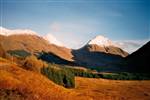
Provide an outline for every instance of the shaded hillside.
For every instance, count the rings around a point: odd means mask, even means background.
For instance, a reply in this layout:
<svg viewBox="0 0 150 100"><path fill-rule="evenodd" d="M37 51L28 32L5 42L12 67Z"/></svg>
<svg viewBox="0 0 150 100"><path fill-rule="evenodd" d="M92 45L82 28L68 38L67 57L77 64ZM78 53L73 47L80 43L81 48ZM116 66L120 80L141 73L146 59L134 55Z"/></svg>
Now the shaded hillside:
<svg viewBox="0 0 150 100"><path fill-rule="evenodd" d="M58 56L52 53L48 52L49 53L43 52L42 52L38 54L38 58L50 63L60 64L69 65L78 65L76 64L72 61L64 60L66 59L61 58Z"/></svg>
<svg viewBox="0 0 150 100"><path fill-rule="evenodd" d="M121 56L108 53L95 51L91 51L91 50L90 46L86 46L82 48L77 50L72 51L73 55L74 55L73 60L74 58L75 63L77 63L83 66L92 67L96 67L100 69L102 71L116 71L120 70L120 66L117 64L121 64L119 63L123 60L123 56L122 58Z"/></svg>
<svg viewBox="0 0 150 100"><path fill-rule="evenodd" d="M127 62L129 67L130 67L131 71L140 72L150 72L150 66L149 68L150 64L149 60L150 58L150 41L147 43L139 49L131 54L132 55L127 56L126 59Z"/></svg>
<svg viewBox="0 0 150 100"><path fill-rule="evenodd" d="M83 66L93 68L99 71L110 71L108 72L117 71L124 71L124 68L122 67L124 58L125 57L129 54L128 53L117 46L114 42L107 38L103 36L99 35L93 39L89 41L86 45L81 48L77 50L73 50L72 53L74 55L73 60L74 58L75 63L77 63Z"/></svg>
<svg viewBox="0 0 150 100"><path fill-rule="evenodd" d="M72 57L71 50L67 48L64 47L60 47L52 44L47 43L49 42L47 41L41 37L34 35L29 35L25 34L27 35L21 34L23 35L16 35L4 36L0 35L0 42L2 46L6 51L11 50L23 50L27 51L31 53L42 52L42 51L49 52L50 52L64 59L71 60L69 61L73 60L71 59Z"/></svg>

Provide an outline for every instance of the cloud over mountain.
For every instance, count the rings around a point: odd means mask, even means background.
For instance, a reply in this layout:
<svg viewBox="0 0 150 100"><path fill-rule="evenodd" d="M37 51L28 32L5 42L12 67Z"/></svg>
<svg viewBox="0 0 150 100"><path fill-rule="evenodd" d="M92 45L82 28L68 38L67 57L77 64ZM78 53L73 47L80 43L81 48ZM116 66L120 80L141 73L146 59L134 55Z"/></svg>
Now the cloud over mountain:
<svg viewBox="0 0 150 100"><path fill-rule="evenodd" d="M52 34L46 34L48 35L44 36L44 40L45 38L50 44L54 44L60 46L64 46L61 42L56 39Z"/></svg>
<svg viewBox="0 0 150 100"><path fill-rule="evenodd" d="M118 46L127 51L129 52L127 53L131 53L135 51L145 44L145 43L149 41L149 39L146 39L142 40L124 40L120 41L122 40L118 41L115 41L116 44L118 44Z"/></svg>

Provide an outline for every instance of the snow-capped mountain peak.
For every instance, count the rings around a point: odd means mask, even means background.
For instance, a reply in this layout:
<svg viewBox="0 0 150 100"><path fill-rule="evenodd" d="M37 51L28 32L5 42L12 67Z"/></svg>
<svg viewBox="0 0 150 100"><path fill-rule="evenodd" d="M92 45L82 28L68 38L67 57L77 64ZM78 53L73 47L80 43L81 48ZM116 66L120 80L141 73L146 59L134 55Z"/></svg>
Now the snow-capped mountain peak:
<svg viewBox="0 0 150 100"><path fill-rule="evenodd" d="M10 36L11 35L16 35L23 34L36 35L37 33L31 30L25 29L18 29L12 30L1 27L0 28L0 35Z"/></svg>
<svg viewBox="0 0 150 100"><path fill-rule="evenodd" d="M95 44L99 46L115 46L117 45L112 42L112 41L105 37L100 35L97 36L93 39L88 42L89 45Z"/></svg>
<svg viewBox="0 0 150 100"><path fill-rule="evenodd" d="M26 35L33 35L40 36L41 38L40 34L37 33L31 30L25 29L16 29L12 30L1 27L0 28L0 35L8 36L13 35L23 35L21 34ZM47 36L41 36L51 44L53 44L59 46L65 46L63 44L56 39L53 35L49 34L45 35Z"/></svg>
<svg viewBox="0 0 150 100"><path fill-rule="evenodd" d="M62 43L56 39L53 35L49 34L48 33L45 37L44 35L44 39L48 41L50 44L54 44L60 46L64 47L62 46L64 46L63 43Z"/></svg>

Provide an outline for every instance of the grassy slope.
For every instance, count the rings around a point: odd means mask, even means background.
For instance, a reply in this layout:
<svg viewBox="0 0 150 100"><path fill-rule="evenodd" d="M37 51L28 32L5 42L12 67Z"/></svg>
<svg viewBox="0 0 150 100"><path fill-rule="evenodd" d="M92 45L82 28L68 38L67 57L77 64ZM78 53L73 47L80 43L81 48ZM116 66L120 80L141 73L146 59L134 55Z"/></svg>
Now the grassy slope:
<svg viewBox="0 0 150 100"><path fill-rule="evenodd" d="M9 64L7 60L5 61L3 60L2 62L0 59L0 100L8 100L6 99L15 100L52 100L70 100L73 96L75 100L76 98L81 99L85 97L78 97L75 92L72 91L68 89L66 89L53 83L53 82L49 80L45 77L40 74L30 71L25 70L21 68L14 64L10 63Z"/></svg>
<svg viewBox="0 0 150 100"><path fill-rule="evenodd" d="M57 85L40 74L30 71L25 70L21 68L14 64L10 63L10 61L1 58L0 61L0 100L9 100L7 99L16 100L66 100L115 100L149 100L150 98L150 81L124 81L114 80L100 79L86 78L76 77L76 88L72 89L67 89Z"/></svg>

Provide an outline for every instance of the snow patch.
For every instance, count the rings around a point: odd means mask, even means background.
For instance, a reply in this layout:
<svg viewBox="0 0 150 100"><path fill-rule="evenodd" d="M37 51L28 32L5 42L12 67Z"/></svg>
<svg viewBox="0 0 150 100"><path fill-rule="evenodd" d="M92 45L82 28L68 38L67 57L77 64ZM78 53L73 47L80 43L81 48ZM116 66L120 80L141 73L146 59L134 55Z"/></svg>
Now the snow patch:
<svg viewBox="0 0 150 100"><path fill-rule="evenodd" d="M101 46L115 46L116 48L117 45L107 38L103 36L99 35L97 36L93 39L88 42L89 45L94 44Z"/></svg>
<svg viewBox="0 0 150 100"><path fill-rule="evenodd" d="M25 29L18 29L12 30L1 27L0 28L0 35L10 36L11 35L17 35L24 34L33 35L37 35L37 33L31 30Z"/></svg>

